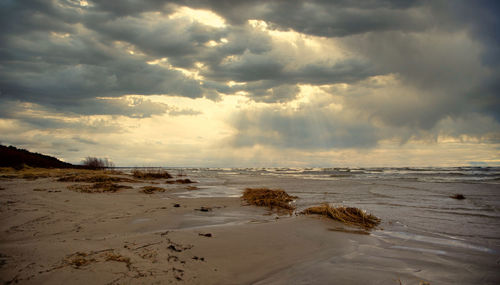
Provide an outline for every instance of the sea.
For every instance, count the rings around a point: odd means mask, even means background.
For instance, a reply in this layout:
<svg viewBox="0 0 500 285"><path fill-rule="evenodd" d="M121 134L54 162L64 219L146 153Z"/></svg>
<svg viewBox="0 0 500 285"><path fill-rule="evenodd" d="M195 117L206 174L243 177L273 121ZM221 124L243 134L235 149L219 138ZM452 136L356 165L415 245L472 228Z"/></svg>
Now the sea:
<svg viewBox="0 0 500 285"><path fill-rule="evenodd" d="M327 203L333 206L346 206L359 208L382 219L381 227L370 234L382 238L395 238L496 254L500 253L500 167L496 167L396 168L385 168L166 168L169 172L196 180L200 190L180 192L180 197L188 198L207 197L239 197L244 189L250 187L265 187L283 190L296 197L297 214L308 207ZM452 197L459 194L466 198L461 200Z"/></svg>
<svg viewBox="0 0 500 285"><path fill-rule="evenodd" d="M434 280L439 280L445 284L500 284L500 254L500 167L449 167L395 168L389 167L373 168L174 168L164 167L172 174L181 178L188 178L197 182L198 190L188 190L175 192L181 198L240 197L246 188L266 187L273 189L282 189L291 195L299 197L294 201L297 208L290 218L298 216L306 208L326 203L335 206L357 207L380 218L382 223L369 233L385 251L381 255L394 253L400 262L408 262L408 268L418 267L412 260L420 259L429 262L435 261L437 266L433 272ZM277 213L258 217L242 213L225 213L218 216L192 215L201 227L232 225L252 223L258 220L272 220L276 218ZM462 282L457 283L457 277L450 277L458 270L467 270L462 273ZM454 195L461 195L466 199L455 199ZM330 259L328 270L334 270ZM343 262L354 262L347 257ZM368 265L364 270L369 270L373 265Z"/></svg>

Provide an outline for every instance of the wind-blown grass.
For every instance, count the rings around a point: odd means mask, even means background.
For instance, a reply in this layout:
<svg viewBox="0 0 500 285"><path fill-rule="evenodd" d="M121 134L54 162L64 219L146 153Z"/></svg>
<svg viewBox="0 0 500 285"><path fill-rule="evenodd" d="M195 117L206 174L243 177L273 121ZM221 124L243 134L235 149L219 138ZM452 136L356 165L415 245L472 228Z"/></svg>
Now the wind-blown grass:
<svg viewBox="0 0 500 285"><path fill-rule="evenodd" d="M73 185L68 186L68 189L84 193L105 193L103 192L113 193L117 192L123 189L129 189L133 187L122 185L117 184L110 182L97 182L91 185L83 185L79 184Z"/></svg>
<svg viewBox="0 0 500 285"><path fill-rule="evenodd" d="M346 224L358 226L368 229L371 229L375 227L380 223L380 219L373 215L369 214L362 210L354 207L347 207L341 206L337 207L333 207L327 204L322 204L324 205L311 207L304 210L301 214L313 214L325 216L334 220L339 221Z"/></svg>
<svg viewBox="0 0 500 285"><path fill-rule="evenodd" d="M103 182L133 182L135 181L128 178L110 176L102 174L89 175L87 174L70 174L61 177L56 181L63 182L88 182L92 183Z"/></svg>
<svg viewBox="0 0 500 285"><path fill-rule="evenodd" d="M159 179L164 178L168 179L173 177L165 170L160 168L149 168L145 169L135 169L132 171L132 175L134 178L143 179Z"/></svg>
<svg viewBox="0 0 500 285"><path fill-rule="evenodd" d="M168 180L164 183L169 184L187 184L196 183L196 182L186 178L186 179L169 180Z"/></svg>
<svg viewBox="0 0 500 285"><path fill-rule="evenodd" d="M244 192L242 198L252 205L263 206L269 207L271 209L275 208L279 209L283 209L293 211L295 207L291 202L298 197L287 194L283 189L275 189L275 190L267 188L247 188Z"/></svg>
<svg viewBox="0 0 500 285"><path fill-rule="evenodd" d="M156 192L165 192L166 189L164 188L152 186L145 186L141 188L140 192L147 194L152 194Z"/></svg>

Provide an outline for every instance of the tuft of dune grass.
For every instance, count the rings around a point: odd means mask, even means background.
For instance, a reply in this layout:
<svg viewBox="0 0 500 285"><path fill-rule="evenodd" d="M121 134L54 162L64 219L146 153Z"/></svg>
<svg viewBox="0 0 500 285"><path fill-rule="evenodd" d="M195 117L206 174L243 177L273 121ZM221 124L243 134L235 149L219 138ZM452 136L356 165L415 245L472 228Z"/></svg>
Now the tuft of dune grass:
<svg viewBox="0 0 500 285"><path fill-rule="evenodd" d="M160 168L149 168L145 169L135 169L132 171L132 175L134 178L143 179L159 179L164 178L168 179L173 177L165 170Z"/></svg>
<svg viewBox="0 0 500 285"><path fill-rule="evenodd" d="M164 188L152 186L145 186L141 188L140 192L147 194L153 194L155 192L164 192L165 190Z"/></svg>
<svg viewBox="0 0 500 285"><path fill-rule="evenodd" d="M129 257L126 257L120 254L112 252L106 252L104 256L106 261L112 261L121 262L126 264L127 268L130 268L131 264L131 261Z"/></svg>
<svg viewBox="0 0 500 285"><path fill-rule="evenodd" d="M90 185L85 185L77 184L68 186L68 189L84 193L104 193L102 192L114 193L119 191L123 189L129 189L133 187L122 185L117 184L110 182L97 182Z"/></svg>
<svg viewBox="0 0 500 285"><path fill-rule="evenodd" d="M187 178L185 179L169 180L168 180L164 183L169 184L187 184L196 183L196 182L191 180Z"/></svg>
<svg viewBox="0 0 500 285"><path fill-rule="evenodd" d="M62 182L86 182L95 183L116 182L133 182L133 180L127 178L117 177L110 176L101 174L94 175L80 174L68 174L70 175L65 175L56 180Z"/></svg>
<svg viewBox="0 0 500 285"><path fill-rule="evenodd" d="M281 189L257 188L246 188L243 194L242 198L252 205L269 207L270 209L277 208L278 210L283 209L293 211L295 207L291 202L298 197L294 196L291 196Z"/></svg>
<svg viewBox="0 0 500 285"><path fill-rule="evenodd" d="M380 223L380 219L373 215L367 213L359 208L339 206L340 207L333 207L327 204L324 204L320 206L316 206L305 209L302 213L307 215L312 214L321 215L346 224L362 227L367 229L371 229L375 227Z"/></svg>

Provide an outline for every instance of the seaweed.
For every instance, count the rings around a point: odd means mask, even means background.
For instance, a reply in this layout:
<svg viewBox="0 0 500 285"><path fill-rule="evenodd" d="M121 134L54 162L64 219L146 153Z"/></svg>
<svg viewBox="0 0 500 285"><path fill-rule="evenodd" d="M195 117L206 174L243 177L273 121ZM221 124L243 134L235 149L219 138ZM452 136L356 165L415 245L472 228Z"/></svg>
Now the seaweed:
<svg viewBox="0 0 500 285"><path fill-rule="evenodd" d="M364 211L358 208L352 207L347 207L341 206L337 207L333 207L328 204L324 204L320 206L316 206L305 209L302 213L307 215L312 214L321 215L346 224L358 226L367 229L371 229L375 227L380 223L380 219L375 216L371 214L368 214Z"/></svg>

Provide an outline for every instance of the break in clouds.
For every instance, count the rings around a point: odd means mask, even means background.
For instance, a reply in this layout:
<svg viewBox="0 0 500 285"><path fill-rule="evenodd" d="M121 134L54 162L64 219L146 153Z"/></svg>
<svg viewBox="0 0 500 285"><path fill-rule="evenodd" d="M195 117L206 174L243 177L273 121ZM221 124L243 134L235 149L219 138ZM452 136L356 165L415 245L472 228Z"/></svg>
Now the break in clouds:
<svg viewBox="0 0 500 285"><path fill-rule="evenodd" d="M194 100L206 99L216 104L235 96L246 98L248 104L239 105L224 121L234 131L221 140L229 148L264 146L272 148L301 150L374 149L386 140L404 144L413 140L433 144L442 136L460 141L497 145L500 141L500 43L499 6L496 1L203 1L144 1L64 0L20 1L9 0L0 2L0 113L3 142L36 147L37 136L26 136L34 130L45 130L43 136L54 146L77 152L80 145L99 147L99 142L79 135L56 136L58 130L78 129L87 134L98 133L117 134L131 131L120 124L124 120L140 120L162 116L198 118L207 110L181 107L154 100L153 95L188 98Z"/></svg>

